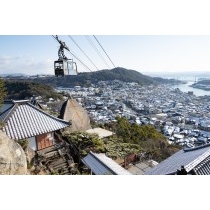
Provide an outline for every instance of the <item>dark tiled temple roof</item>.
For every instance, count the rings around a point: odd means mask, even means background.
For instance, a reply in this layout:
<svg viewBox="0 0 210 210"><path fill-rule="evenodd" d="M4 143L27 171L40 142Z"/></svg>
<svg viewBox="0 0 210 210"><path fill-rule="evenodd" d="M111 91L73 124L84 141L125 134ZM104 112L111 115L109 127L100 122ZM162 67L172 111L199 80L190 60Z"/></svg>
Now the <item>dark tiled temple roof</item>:
<svg viewBox="0 0 210 210"><path fill-rule="evenodd" d="M209 156L196 166L194 169L195 174L200 175L209 175L210 173L210 156Z"/></svg>
<svg viewBox="0 0 210 210"><path fill-rule="evenodd" d="M210 144L206 144L201 146L189 149L183 149L179 151L170 157L163 161L153 168L145 173L145 175L156 175L175 174L178 168L179 170L183 165L187 172L195 171L193 172L196 174L210 174L210 166L209 162L210 158ZM208 170L206 169L209 168Z"/></svg>
<svg viewBox="0 0 210 210"><path fill-rule="evenodd" d="M0 107L0 121L4 121L4 120L8 114L9 114L12 109L12 106L13 108L15 104L10 101L5 101L3 105L2 103L2 107Z"/></svg>

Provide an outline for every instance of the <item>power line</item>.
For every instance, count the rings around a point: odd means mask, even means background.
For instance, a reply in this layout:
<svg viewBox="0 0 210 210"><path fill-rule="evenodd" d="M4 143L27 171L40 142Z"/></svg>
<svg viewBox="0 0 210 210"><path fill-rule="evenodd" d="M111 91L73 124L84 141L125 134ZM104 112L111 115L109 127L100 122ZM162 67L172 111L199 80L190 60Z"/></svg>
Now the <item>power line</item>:
<svg viewBox="0 0 210 210"><path fill-rule="evenodd" d="M93 71L85 64L75 55L70 51L67 51L73 56L84 66L91 72Z"/></svg>
<svg viewBox="0 0 210 210"><path fill-rule="evenodd" d="M106 52L98 40L94 34L93 36L100 46L109 59L113 65L115 68L115 66L111 59Z"/></svg>
<svg viewBox="0 0 210 210"><path fill-rule="evenodd" d="M97 70L99 70L95 64L93 62L81 48L72 37L72 36L69 35L69 37L75 44L83 53L86 57L86 59L87 57L89 61L94 65Z"/></svg>
<svg viewBox="0 0 210 210"><path fill-rule="evenodd" d="M98 50L94 44L88 36L85 36L86 38L92 46L99 56L104 62L106 66L110 69L110 67L104 58Z"/></svg>

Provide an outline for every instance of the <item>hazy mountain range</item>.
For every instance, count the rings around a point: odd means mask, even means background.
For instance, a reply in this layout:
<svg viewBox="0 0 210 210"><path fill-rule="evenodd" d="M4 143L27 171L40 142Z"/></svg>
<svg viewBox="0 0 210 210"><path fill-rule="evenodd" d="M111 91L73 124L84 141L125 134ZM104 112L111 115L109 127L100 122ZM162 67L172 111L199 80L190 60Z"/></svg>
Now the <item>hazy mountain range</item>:
<svg viewBox="0 0 210 210"><path fill-rule="evenodd" d="M21 73L12 73L10 74L0 74L0 77L15 77L28 76L28 75Z"/></svg>

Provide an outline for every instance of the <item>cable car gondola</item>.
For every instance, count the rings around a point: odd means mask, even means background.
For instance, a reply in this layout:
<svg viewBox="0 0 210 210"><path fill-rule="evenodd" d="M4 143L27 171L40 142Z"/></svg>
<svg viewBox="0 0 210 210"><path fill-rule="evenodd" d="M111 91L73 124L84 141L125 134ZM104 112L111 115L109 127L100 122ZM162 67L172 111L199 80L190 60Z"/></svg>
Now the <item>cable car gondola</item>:
<svg viewBox="0 0 210 210"><path fill-rule="evenodd" d="M72 59L68 59L66 60L60 60L54 61L54 66L55 76L73 75L77 75L78 74L77 70L77 66L75 61L74 63Z"/></svg>
<svg viewBox="0 0 210 210"><path fill-rule="evenodd" d="M70 75L76 75L78 74L77 70L77 66L75 62L73 62L73 59L68 59L64 54L64 49L70 51L68 47L66 46L65 42L63 42L59 40L57 34L54 38L60 43L60 47L58 51L58 55L59 59L55 61L54 62L54 70L55 76L59 76Z"/></svg>

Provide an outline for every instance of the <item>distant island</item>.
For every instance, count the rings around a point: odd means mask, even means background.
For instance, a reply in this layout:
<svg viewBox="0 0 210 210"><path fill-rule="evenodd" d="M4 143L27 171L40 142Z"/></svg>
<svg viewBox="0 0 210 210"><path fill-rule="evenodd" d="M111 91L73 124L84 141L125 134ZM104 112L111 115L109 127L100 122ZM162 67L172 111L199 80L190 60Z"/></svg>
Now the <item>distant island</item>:
<svg viewBox="0 0 210 210"><path fill-rule="evenodd" d="M198 81L198 82L191 85L190 86L194 88L200 89L208 91L210 90L210 80L200 80L202 81Z"/></svg>

